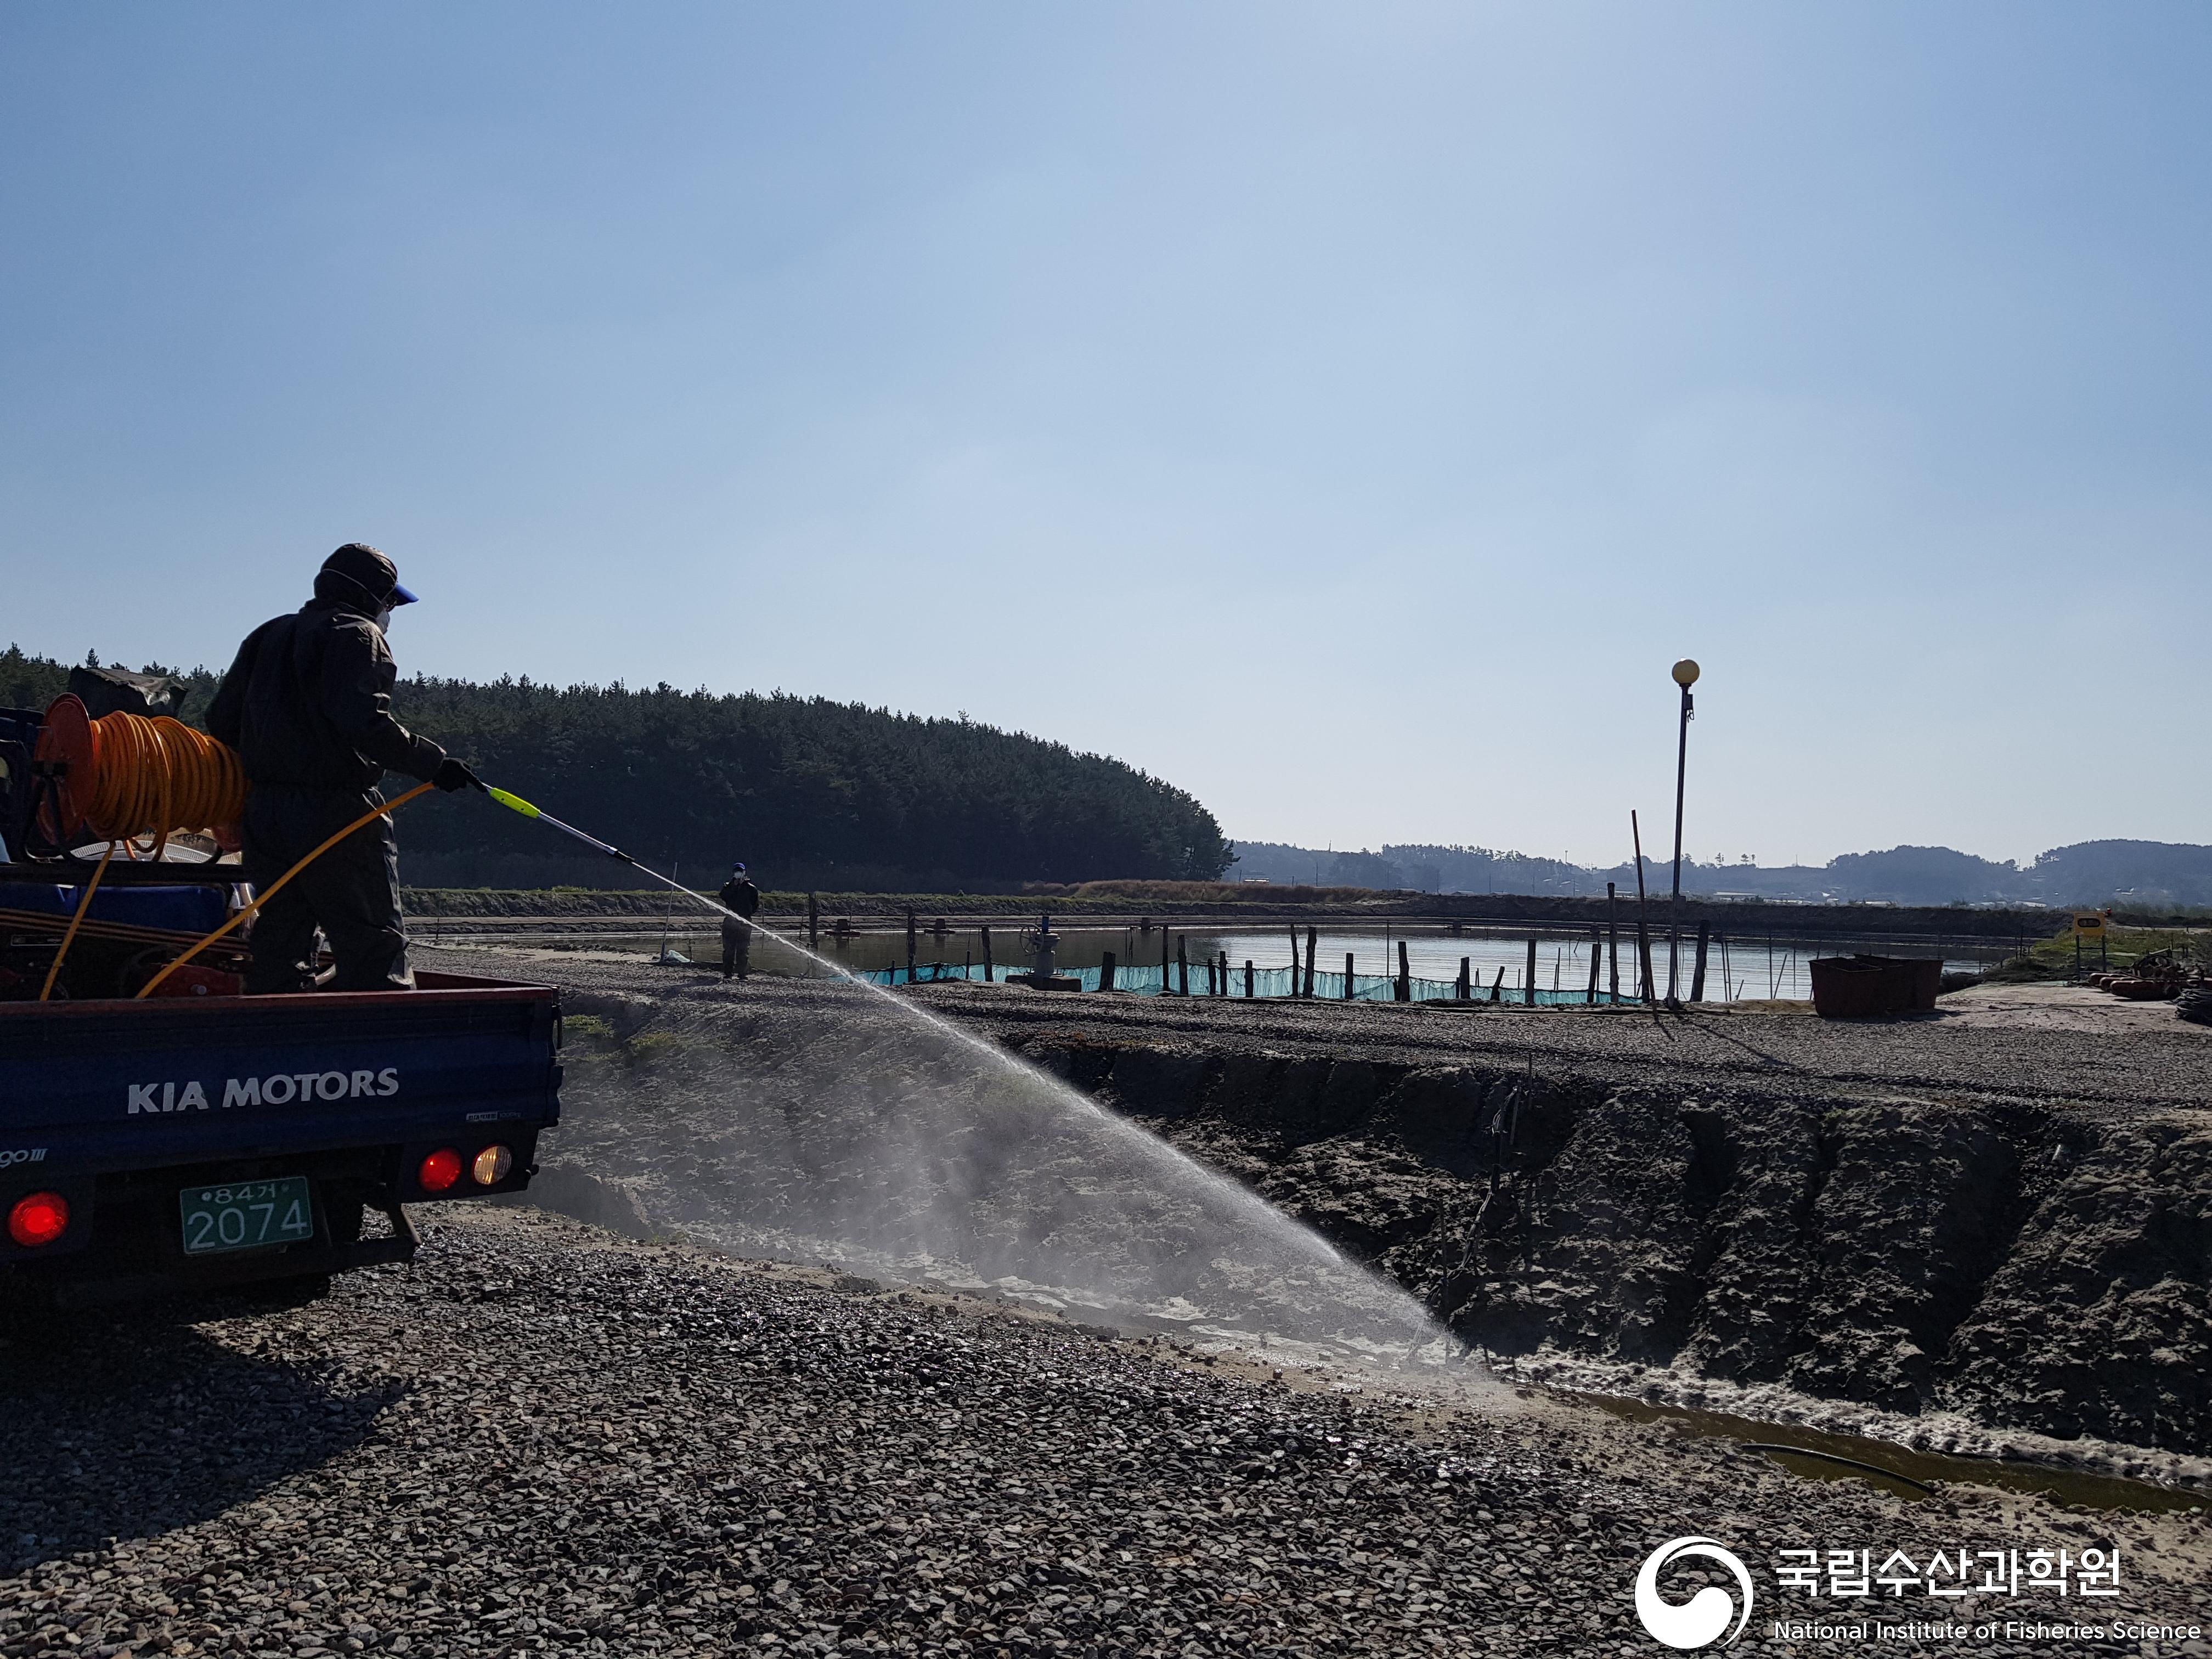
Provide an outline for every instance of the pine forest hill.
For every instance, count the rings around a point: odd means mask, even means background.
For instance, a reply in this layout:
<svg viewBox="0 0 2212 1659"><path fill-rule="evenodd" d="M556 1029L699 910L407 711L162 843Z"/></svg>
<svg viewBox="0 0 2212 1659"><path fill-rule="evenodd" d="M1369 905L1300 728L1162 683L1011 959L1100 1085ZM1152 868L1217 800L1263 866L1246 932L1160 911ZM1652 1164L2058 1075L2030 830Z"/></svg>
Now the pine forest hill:
<svg viewBox="0 0 2212 1659"><path fill-rule="evenodd" d="M394 714L493 781L664 871L680 865L691 883L712 887L738 859L765 885L831 890L1016 891L1025 880L1063 883L1114 878L1210 881L1233 860L1215 819L1189 794L1118 761L961 720L927 719L816 698L586 686L561 688L505 678L489 684L417 678L398 683ZM611 860L571 852L562 838L472 795L427 797L408 807L399 827L407 883L420 887L635 887L637 877ZM38 710L66 689L68 665L12 647L0 653L0 702ZM174 674L190 685L182 718L198 723L221 675L147 665L141 672Z"/></svg>
<svg viewBox="0 0 2212 1659"><path fill-rule="evenodd" d="M507 678L490 684L415 678L395 689L397 714L495 781L664 869L680 865L695 884L709 884L741 858L765 888L853 893L1007 894L1104 882L1234 883L1378 891L1601 897L1607 880L1633 891L1632 866L1602 868L1483 848L1410 844L1350 853L1224 838L1215 817L1190 794L1117 761L962 720L928 719L815 698L586 686L558 688ZM2212 906L2212 847L2110 839L2053 849L2023 867L1940 848L1905 847L1838 857L1819 867L1685 860L1684 891L1698 896L1909 905L2112 905L2134 910ZM401 832L408 884L421 888L631 888L637 878L477 799L430 797L408 807ZM0 653L0 705L38 710L67 688L68 665L10 647ZM173 674L189 686L183 717L197 724L221 679L218 672L147 665L138 672ZM1646 855L1647 884L1664 889L1664 861Z"/></svg>

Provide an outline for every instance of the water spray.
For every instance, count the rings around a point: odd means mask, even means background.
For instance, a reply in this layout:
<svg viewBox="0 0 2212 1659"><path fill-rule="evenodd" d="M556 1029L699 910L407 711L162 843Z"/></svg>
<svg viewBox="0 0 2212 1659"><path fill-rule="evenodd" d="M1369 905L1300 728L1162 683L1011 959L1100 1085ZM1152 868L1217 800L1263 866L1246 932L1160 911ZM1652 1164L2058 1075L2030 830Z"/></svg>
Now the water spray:
<svg viewBox="0 0 2212 1659"><path fill-rule="evenodd" d="M1459 1346L1434 1326L1402 1290L1352 1261L1328 1240L1269 1206L1256 1193L1114 1116L1097 1103L995 1042L903 998L794 941L773 934L775 941L837 980L860 988L906 1018L929 1029L953 1048L970 1054L996 1071L1040 1084L1100 1128L1143 1144L1144 1154L1176 1166L1216 1199L1255 1223L1281 1224L1303 1238L1303 1247L1334 1272L1383 1295L1396 1307L1387 1316L1403 1333L1384 1346L1394 1352L1402 1340L1401 1364L1441 1338L1447 1350ZM645 865L629 854L554 817L512 792L485 787L485 793L501 805L561 832L710 909L762 933L761 925ZM1455 1358L1465 1361L1468 1353L1462 1347Z"/></svg>

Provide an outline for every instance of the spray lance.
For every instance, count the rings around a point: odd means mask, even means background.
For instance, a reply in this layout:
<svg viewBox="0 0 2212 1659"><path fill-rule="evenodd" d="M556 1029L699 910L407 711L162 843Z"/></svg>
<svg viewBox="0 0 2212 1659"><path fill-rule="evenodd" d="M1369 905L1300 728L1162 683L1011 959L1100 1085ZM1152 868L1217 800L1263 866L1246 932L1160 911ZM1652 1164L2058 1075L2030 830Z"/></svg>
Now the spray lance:
<svg viewBox="0 0 2212 1659"><path fill-rule="evenodd" d="M658 873L646 869L634 858L617 848L544 811L533 804L510 792L487 785L479 785L492 800L527 818L544 823L588 845L597 850L630 865L650 875Z"/></svg>
<svg viewBox="0 0 2212 1659"><path fill-rule="evenodd" d="M754 924L717 902L646 866L625 852L561 820L513 793L490 786L478 784L494 801L524 817L549 825L599 851L628 865L656 881L750 927Z"/></svg>

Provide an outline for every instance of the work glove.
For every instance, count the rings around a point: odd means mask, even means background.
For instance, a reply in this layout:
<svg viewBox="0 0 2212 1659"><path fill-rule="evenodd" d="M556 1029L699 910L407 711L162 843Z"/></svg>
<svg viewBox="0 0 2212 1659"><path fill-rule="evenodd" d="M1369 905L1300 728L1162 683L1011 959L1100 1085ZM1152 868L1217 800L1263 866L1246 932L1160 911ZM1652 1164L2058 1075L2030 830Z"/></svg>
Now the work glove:
<svg viewBox="0 0 2212 1659"><path fill-rule="evenodd" d="M444 759L431 781L440 790L452 793L471 787L483 792L487 787L471 769L456 758L449 757Z"/></svg>

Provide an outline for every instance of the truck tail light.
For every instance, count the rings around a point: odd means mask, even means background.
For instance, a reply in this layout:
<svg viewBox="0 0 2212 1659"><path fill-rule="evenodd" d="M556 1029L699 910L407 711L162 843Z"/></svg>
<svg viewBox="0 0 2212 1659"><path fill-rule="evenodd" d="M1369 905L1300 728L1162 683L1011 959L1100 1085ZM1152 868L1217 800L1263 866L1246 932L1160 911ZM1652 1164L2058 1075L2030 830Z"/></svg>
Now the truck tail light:
<svg viewBox="0 0 2212 1659"><path fill-rule="evenodd" d="M58 1193L45 1191L32 1194L17 1200L9 1213L8 1231L14 1243L23 1248L37 1248L53 1243L68 1229L70 1209L66 1200Z"/></svg>
<svg viewBox="0 0 2212 1659"><path fill-rule="evenodd" d="M514 1166L514 1156L511 1150L504 1145L493 1145L483 1148L477 1154L471 1165L471 1178L479 1186L489 1187L505 1178Z"/></svg>
<svg viewBox="0 0 2212 1659"><path fill-rule="evenodd" d="M459 1182L462 1170L462 1161L459 1152L450 1148L441 1148L423 1158L417 1172L418 1183L426 1192L441 1193L449 1190Z"/></svg>

